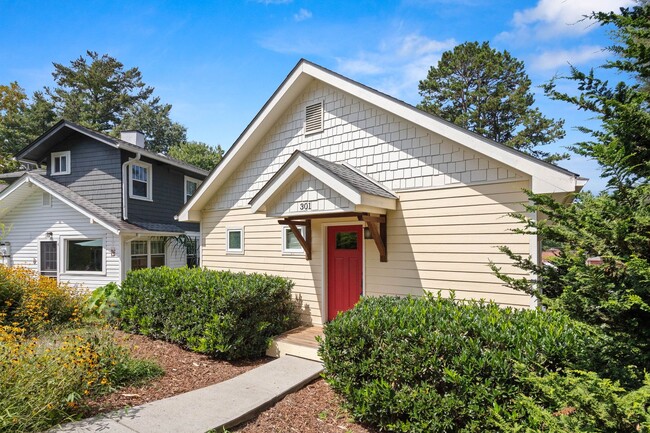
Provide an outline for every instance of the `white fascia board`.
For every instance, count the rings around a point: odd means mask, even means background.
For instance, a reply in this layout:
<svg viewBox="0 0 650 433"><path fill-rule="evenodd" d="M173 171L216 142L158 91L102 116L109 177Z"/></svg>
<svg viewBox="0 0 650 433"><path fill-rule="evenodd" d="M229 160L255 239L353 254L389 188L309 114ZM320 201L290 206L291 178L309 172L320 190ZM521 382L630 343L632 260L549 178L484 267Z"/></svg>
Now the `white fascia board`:
<svg viewBox="0 0 650 433"><path fill-rule="evenodd" d="M249 152L265 134L269 127L283 114L284 110L312 80L310 76L303 74L304 64L300 64L292 72L265 105L232 146L231 150L226 153L223 159L204 181L197 191L181 210L177 216L178 221L196 221L196 214L192 215L192 211L201 211L207 204L212 197L234 171L244 160Z"/></svg>
<svg viewBox="0 0 650 433"><path fill-rule="evenodd" d="M525 156L519 152L497 144L452 124L436 118L407 105L399 103L391 98L385 96L310 64L303 64L303 71L317 79L392 113L402 118L450 139L470 149L525 173L540 180L533 182L533 192L538 193L556 192L560 191L569 192L574 192L576 188L576 176L561 169ZM539 187L537 192L535 186Z"/></svg>
<svg viewBox="0 0 650 433"><path fill-rule="evenodd" d="M252 212L256 212L273 198L294 176L298 170L302 170L311 175L356 205L361 204L362 200L362 196L359 192L299 154L289 165L285 166L278 176L265 186L263 191L250 203Z"/></svg>
<svg viewBox="0 0 650 433"><path fill-rule="evenodd" d="M95 215L88 212L84 209L78 206L73 202L55 192L44 185L35 180L31 178L27 178L27 183L31 183L37 186L62 202L85 216L91 220L96 222L100 225L116 235L120 234L119 230L111 225L100 219Z"/></svg>

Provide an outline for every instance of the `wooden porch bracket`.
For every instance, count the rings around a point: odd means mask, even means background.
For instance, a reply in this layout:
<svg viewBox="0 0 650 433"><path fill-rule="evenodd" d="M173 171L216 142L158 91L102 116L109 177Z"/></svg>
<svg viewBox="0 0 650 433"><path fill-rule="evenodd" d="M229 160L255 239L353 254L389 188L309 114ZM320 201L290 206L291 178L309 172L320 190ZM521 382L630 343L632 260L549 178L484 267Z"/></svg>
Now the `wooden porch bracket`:
<svg viewBox="0 0 650 433"><path fill-rule="evenodd" d="M288 225L292 232L299 242L305 252L306 260L311 260L312 256L312 240L311 223L311 219L297 220L284 219L282 220L278 220L279 225ZM306 236L304 238L297 226L305 226L306 228L305 232Z"/></svg>
<svg viewBox="0 0 650 433"><path fill-rule="evenodd" d="M387 233L386 222L387 218L385 215L379 216L371 216L363 214L358 216L359 221L365 221L379 252L381 262L387 262Z"/></svg>

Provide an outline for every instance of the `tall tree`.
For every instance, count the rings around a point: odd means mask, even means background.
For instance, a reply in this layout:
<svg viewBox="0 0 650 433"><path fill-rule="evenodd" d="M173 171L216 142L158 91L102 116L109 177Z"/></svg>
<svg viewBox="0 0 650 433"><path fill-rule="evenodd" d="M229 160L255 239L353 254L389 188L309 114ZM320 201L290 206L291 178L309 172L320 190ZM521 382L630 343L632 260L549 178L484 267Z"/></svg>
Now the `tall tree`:
<svg viewBox="0 0 650 433"><path fill-rule="evenodd" d="M24 90L17 82L13 82L8 85L0 85L0 172L14 171L19 168L19 164L12 159L13 155L36 138L54 123L55 117L52 104L45 98L42 92L35 92L30 101Z"/></svg>
<svg viewBox="0 0 650 433"><path fill-rule="evenodd" d="M545 117L538 108L533 107L535 101L530 89L531 81L525 71L524 63L511 56L508 51L500 52L490 47L489 42L466 42L443 54L437 65L430 68L426 78L419 83L419 92L423 98L418 108L439 116L458 125L498 142L551 162L567 158L568 154L548 153L537 148L564 137L563 120L556 120Z"/></svg>
<svg viewBox="0 0 650 433"><path fill-rule="evenodd" d="M87 58L82 56L71 62L69 67L59 63L53 63L55 69L52 75L56 84L54 88L46 88L46 92L55 105L57 116L64 118L101 132L109 132L119 125L130 108L147 101L153 92L153 88L145 85L142 79L140 71L135 67L125 70L123 64L116 59L106 54L101 56L92 51L86 51Z"/></svg>
<svg viewBox="0 0 650 433"><path fill-rule="evenodd" d="M219 145L215 148L211 147L205 143L192 141L171 146L168 153L170 157L186 162L209 171L213 169L221 160L224 154L223 150Z"/></svg>
<svg viewBox="0 0 650 433"><path fill-rule="evenodd" d="M573 205L564 206L544 195L530 195L533 203L529 210L548 217L538 222L519 215L526 224L525 234L534 232L561 245L561 255L553 260L553 266L539 266L528 259L503 248L519 267L536 275L535 281L509 278L493 267L502 280L512 287L538 296L546 307L562 311L605 332L612 342L603 351L611 351L607 369L619 369L618 377L625 378L627 364L650 371L650 236L650 89L647 85L650 75L650 4L643 2L637 6L623 9L618 13L597 13L590 16L602 25L614 25L616 44L610 49L617 57L604 66L615 70L628 79L612 85L596 76L594 72L584 73L574 68L566 79L575 82L578 92L569 94L557 90L555 79L549 82L545 89L549 97L572 104L578 108L594 114L601 122L597 129L580 128L591 138L574 146L577 152L597 161L608 179L608 190L596 196L586 193L579 194ZM590 266L585 260L592 256L602 257L603 265Z"/></svg>
<svg viewBox="0 0 650 433"><path fill-rule="evenodd" d="M186 128L179 123L172 121L170 117L171 105L161 103L157 96L150 101L146 102L141 102L129 108L122 121L115 130L116 134L120 131L136 129L142 131L145 135L146 148L155 152L163 153L167 153L171 146L182 143L186 141Z"/></svg>

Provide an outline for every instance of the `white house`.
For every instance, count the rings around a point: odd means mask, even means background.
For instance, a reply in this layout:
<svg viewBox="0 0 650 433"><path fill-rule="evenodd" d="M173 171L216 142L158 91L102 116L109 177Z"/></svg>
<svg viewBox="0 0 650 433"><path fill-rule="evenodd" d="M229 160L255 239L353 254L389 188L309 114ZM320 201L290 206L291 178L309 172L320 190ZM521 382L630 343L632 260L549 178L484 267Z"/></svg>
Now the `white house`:
<svg viewBox="0 0 650 433"><path fill-rule="evenodd" d="M6 232L3 242L2 262L7 265L27 267L43 275L87 289L124 280L127 270L167 265L173 268L188 264L186 245L173 240L180 236L198 236L198 224L181 224L172 217L193 193L207 173L201 169L144 149L144 135L139 132L127 132L122 139L117 139L66 121L61 121L16 155L19 160L46 167L44 171L31 171L15 174L13 183L0 192L0 222L4 224Z"/></svg>

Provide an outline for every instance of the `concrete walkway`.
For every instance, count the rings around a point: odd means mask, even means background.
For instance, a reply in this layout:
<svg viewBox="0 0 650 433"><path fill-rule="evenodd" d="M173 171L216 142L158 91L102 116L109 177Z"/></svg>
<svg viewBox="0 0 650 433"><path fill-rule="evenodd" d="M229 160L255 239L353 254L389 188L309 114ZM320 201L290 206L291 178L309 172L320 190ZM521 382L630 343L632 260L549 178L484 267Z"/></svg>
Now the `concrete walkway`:
<svg viewBox="0 0 650 433"><path fill-rule="evenodd" d="M270 362L227 381L165 399L135 407L64 425L48 432L53 433L86 433L90 432L115 433L204 433L212 429L222 430L236 425L252 417L273 404L289 393L299 389L317 377L323 368L319 362L290 356L286 356Z"/></svg>

